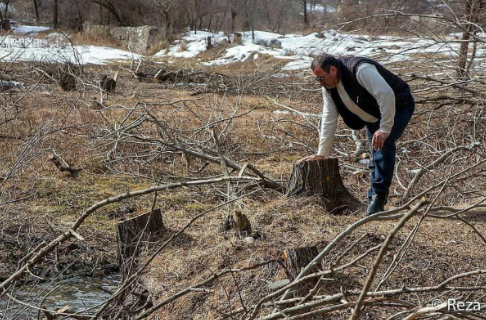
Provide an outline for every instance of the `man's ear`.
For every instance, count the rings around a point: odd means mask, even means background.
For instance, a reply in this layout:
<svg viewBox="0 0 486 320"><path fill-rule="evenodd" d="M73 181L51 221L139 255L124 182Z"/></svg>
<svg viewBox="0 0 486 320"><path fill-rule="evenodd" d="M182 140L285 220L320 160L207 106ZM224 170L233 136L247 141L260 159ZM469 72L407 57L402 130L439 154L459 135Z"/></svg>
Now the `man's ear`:
<svg viewBox="0 0 486 320"><path fill-rule="evenodd" d="M335 66L331 66L329 72L332 76L334 76L338 75L339 71L338 73L338 68Z"/></svg>

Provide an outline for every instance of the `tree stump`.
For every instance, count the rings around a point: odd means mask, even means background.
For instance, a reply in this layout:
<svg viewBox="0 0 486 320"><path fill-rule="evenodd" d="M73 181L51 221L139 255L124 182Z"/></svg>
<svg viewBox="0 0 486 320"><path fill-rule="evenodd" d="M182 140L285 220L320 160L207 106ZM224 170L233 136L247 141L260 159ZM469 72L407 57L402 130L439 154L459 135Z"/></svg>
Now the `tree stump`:
<svg viewBox="0 0 486 320"><path fill-rule="evenodd" d="M120 271L124 279L130 271L130 266L135 269L137 266L137 258L142 249L147 248L149 243L153 242L159 238L165 229L163 223L160 208L151 212L145 213L125 221L118 223L118 230L117 235L118 239Z"/></svg>
<svg viewBox="0 0 486 320"><path fill-rule="evenodd" d="M206 50L209 50L214 47L214 46L212 42L212 37L210 36L209 35L206 39Z"/></svg>
<svg viewBox="0 0 486 320"><path fill-rule="evenodd" d="M0 29L5 31L9 31L13 30L11 28L11 21L8 19L2 19L0 22Z"/></svg>
<svg viewBox="0 0 486 320"><path fill-rule="evenodd" d="M287 276L290 281L294 281L300 273L302 268L306 266L318 255L318 251L316 247L312 246L313 247L289 248L285 249L280 256L284 259L282 265L284 266ZM313 279L301 284L293 289L296 296L306 295L306 293L314 287L318 280L319 279ZM319 271L317 266L315 271Z"/></svg>
<svg viewBox="0 0 486 320"><path fill-rule="evenodd" d="M59 66L57 72L58 79L58 83L62 89L62 90L67 91L72 91L76 89L76 79L74 73L73 74L74 69L69 66Z"/></svg>
<svg viewBox="0 0 486 320"><path fill-rule="evenodd" d="M365 206L353 196L349 192L344 185L340 176L339 170L338 159L334 158L326 158L326 159L310 161L294 164L293 171L289 180L287 192L287 196L291 197L300 196L318 196L321 204L329 213L338 214L349 213L363 208Z"/></svg>
<svg viewBox="0 0 486 320"><path fill-rule="evenodd" d="M99 85L102 90L103 91L109 93L113 93L115 92L118 75L118 73L117 71L113 77L111 76L103 75L99 83Z"/></svg>

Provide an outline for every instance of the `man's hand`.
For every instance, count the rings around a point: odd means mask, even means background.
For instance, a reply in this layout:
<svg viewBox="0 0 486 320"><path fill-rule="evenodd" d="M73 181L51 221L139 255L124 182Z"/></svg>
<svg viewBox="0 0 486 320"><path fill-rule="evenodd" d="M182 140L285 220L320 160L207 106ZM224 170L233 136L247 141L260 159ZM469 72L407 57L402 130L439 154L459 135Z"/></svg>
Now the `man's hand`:
<svg viewBox="0 0 486 320"><path fill-rule="evenodd" d="M327 156L315 155L309 155L311 156L307 156L297 161L297 163L299 163L309 161L319 160L327 158L325 157Z"/></svg>
<svg viewBox="0 0 486 320"><path fill-rule="evenodd" d="M382 149L384 145L385 141L389 135L389 133L386 133L379 130L377 130L374 134L372 140L372 146L374 150Z"/></svg>

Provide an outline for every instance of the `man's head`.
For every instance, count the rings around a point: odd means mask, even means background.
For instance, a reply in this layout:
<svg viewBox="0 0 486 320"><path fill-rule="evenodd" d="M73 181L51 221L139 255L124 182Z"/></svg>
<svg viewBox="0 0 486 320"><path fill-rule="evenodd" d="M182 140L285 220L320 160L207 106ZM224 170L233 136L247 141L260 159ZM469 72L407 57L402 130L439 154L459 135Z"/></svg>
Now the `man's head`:
<svg viewBox="0 0 486 320"><path fill-rule="evenodd" d="M312 61L311 66L312 73L313 73L320 85L330 89L335 88L339 84L340 80L339 74L338 63L337 59L333 56L328 54L322 54L317 57Z"/></svg>

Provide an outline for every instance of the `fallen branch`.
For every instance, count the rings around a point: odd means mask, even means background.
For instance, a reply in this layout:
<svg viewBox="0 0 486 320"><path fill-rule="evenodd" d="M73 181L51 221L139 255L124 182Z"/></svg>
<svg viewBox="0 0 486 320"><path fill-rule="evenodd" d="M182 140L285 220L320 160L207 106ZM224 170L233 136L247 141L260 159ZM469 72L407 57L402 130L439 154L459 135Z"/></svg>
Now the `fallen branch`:
<svg viewBox="0 0 486 320"><path fill-rule="evenodd" d="M469 151L476 147L478 147L481 145L478 143L474 143L468 146L460 146L450 150L445 153L433 162L426 166L427 167L422 167L419 171L414 177L407 188L401 200L405 200L408 199L413 188L425 173L433 168L438 164L443 162L451 155L458 151L463 150L467 150Z"/></svg>
<svg viewBox="0 0 486 320"><path fill-rule="evenodd" d="M355 320L359 317L364 300L369 289L374 279L380 263L389 245L396 234L405 224L420 208L426 204L426 199L422 198L419 203L416 204L399 222L395 227L388 235L383 244L373 264L361 293L355 305L353 313L349 319L351 320Z"/></svg>

